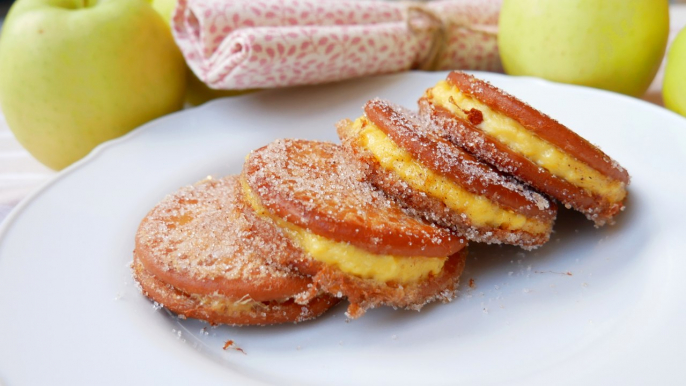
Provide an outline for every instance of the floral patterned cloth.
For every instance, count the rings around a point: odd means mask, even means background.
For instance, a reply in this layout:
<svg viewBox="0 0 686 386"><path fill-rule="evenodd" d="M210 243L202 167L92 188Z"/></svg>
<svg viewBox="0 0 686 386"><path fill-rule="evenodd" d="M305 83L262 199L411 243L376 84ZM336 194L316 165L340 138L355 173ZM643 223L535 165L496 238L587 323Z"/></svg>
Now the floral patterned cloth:
<svg viewBox="0 0 686 386"><path fill-rule="evenodd" d="M455 68L496 71L501 70L496 41L496 27L501 0L459 0L427 2L411 2L284 0L180 0L172 18L173 34L190 67L200 79L213 88L222 89L265 88L328 82L369 75L395 72L415 68L441 70Z"/></svg>

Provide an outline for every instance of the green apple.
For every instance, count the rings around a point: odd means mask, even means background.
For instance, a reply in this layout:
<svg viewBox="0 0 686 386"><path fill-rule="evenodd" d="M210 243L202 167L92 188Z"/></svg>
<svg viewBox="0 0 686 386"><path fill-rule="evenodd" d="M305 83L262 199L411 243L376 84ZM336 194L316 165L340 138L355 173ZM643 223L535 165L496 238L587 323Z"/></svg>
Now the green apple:
<svg viewBox="0 0 686 386"><path fill-rule="evenodd" d="M686 117L686 27L679 32L679 33L673 42L668 53L663 83L663 100L666 107Z"/></svg>
<svg viewBox="0 0 686 386"><path fill-rule="evenodd" d="M223 97L228 97L240 95L253 91L254 90L222 90L212 89L203 82L187 67L186 102L194 106L202 104L210 100ZM169 26L171 23L171 17L178 0L152 0L152 7L162 16Z"/></svg>
<svg viewBox="0 0 686 386"><path fill-rule="evenodd" d="M502 5L499 22L498 43L504 68L508 74L536 76L555 81L601 88L639 97L647 90L660 65L666 45L669 31L668 0L505 0Z"/></svg>
<svg viewBox="0 0 686 386"><path fill-rule="evenodd" d="M172 14L177 4L177 0L152 0L152 5L155 10L161 15L167 24L167 25L171 25L171 20Z"/></svg>
<svg viewBox="0 0 686 386"><path fill-rule="evenodd" d="M183 106L185 87L185 63L163 19L143 0L18 0L10 10L0 36L0 104L11 129L20 143L41 162L54 169L60 169L83 157L96 145L121 135L150 120L179 109Z"/></svg>

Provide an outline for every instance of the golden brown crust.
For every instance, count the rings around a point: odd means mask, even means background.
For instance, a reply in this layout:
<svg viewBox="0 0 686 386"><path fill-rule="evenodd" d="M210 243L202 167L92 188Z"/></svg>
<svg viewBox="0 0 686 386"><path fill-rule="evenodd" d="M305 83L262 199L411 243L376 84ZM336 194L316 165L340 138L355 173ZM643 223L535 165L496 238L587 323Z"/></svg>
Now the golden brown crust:
<svg viewBox="0 0 686 386"><path fill-rule="evenodd" d="M301 256L303 252L273 224L259 218L243 201L237 176L229 176L221 179L207 180L193 186L185 187L166 197L150 211L141 223L137 232L134 255L152 275L185 293L200 294L219 294L229 297L239 299L246 295L257 301L266 301L286 299L306 290L311 280L278 264L285 255L289 260Z"/></svg>
<svg viewBox="0 0 686 386"><path fill-rule="evenodd" d="M493 109L500 112L517 121L524 127L549 142L596 170L609 177L629 184L629 176L626 170L620 166L598 148L560 123L511 95L506 93L487 82L476 78L471 75L458 71L452 71L447 78L448 82L466 94L478 100Z"/></svg>
<svg viewBox="0 0 686 386"><path fill-rule="evenodd" d="M349 157L340 146L325 142L286 139L276 141L269 145L252 152L244 164L243 175L251 190L272 213L291 223L332 240L349 243L374 254L391 254L403 256L447 256L463 248L465 241L448 230L425 222L406 213L400 206L367 183L362 172L354 166Z"/></svg>
<svg viewBox="0 0 686 386"><path fill-rule="evenodd" d="M261 302L249 310L237 312L210 306L201 302L196 298L160 280L146 270L138 259L134 257L133 270L134 277L141 286L144 295L175 313L186 317L204 320L213 325L220 324L225 324L237 326L256 325L266 325L290 322L300 322L315 318L340 301L334 297L324 294L313 297L306 305L295 303L293 299L282 301L271 301Z"/></svg>
<svg viewBox="0 0 686 386"><path fill-rule="evenodd" d="M583 213L598 226L603 225L614 217L624 207L623 202L610 202L601 196L593 195L569 182L554 175L525 157L517 153L491 136L444 108L431 103L428 99L423 97L419 101L420 114L430 119L438 126L443 128L446 138L474 155L479 159L492 165L502 171L516 177L541 192L559 201L567 207L573 208Z"/></svg>
<svg viewBox="0 0 686 386"><path fill-rule="evenodd" d="M341 121L338 126L338 132L344 147L351 152L366 172L367 177L370 182L401 202L412 212L442 226L448 227L463 235L469 240L493 244L503 243L520 246L525 249L532 249L541 245L548 241L553 224L551 219L547 231L540 234L533 234L519 230L515 231L502 230L494 227L480 227L474 226L467 216L463 216L447 207L443 201L412 188L391 172L384 169L370 152L358 145L356 140L357 136L350 131L351 127L350 121Z"/></svg>
<svg viewBox="0 0 686 386"><path fill-rule="evenodd" d="M361 278L347 274L334 267L321 264L313 278L315 285L308 294L304 294L298 301L310 301L310 297L321 290L336 296L346 296L350 303L347 314L350 318L357 318L363 315L365 311L382 305L415 310L420 310L425 304L435 301L448 302L454 298L459 279L464 268L467 254L467 247L447 259L440 273L435 276L430 276L419 282L401 285L396 283L381 283L375 280Z"/></svg>
<svg viewBox="0 0 686 386"><path fill-rule="evenodd" d="M386 134L397 146L410 153L413 159L437 173L450 179L453 183L474 194L484 196L497 205L523 215L543 221L552 221L556 214L547 199L529 191L526 187L501 175L490 166L475 159L472 155L440 136L432 126L424 124L410 113L381 100L376 99L365 103L364 110L367 118ZM545 205L541 205L541 201L545 201ZM536 196L537 200L531 196Z"/></svg>

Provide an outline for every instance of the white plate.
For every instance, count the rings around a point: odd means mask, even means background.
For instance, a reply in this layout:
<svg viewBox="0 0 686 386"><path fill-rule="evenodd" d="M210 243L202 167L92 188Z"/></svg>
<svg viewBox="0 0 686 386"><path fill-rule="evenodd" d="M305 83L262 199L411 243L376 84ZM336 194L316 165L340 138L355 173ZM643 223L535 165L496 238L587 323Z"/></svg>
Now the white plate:
<svg viewBox="0 0 686 386"><path fill-rule="evenodd" d="M334 122L344 117L356 118L364 101L377 95L411 107L423 90L444 77L446 73L409 73L324 86L283 90L218 101L157 120L116 141L101 146L85 160L63 172L13 212L0 233L0 382L9 385L196 384L205 386L230 383L327 384L649 384L674 384L686 381L683 363L686 358L686 258L686 213L683 202L686 197L683 168L686 163L686 120L665 110L634 99L610 93L530 79L478 74L552 115L598 145L627 168L633 176L628 207L616 226L597 229L576 213L562 210L551 243L531 254L509 247L473 246L458 300L446 305L427 306L421 313L375 309L360 319L346 323L342 304L315 322L263 328L208 327L199 321L182 321L155 307L136 290L128 270L138 221L165 194L210 175L237 173L247 152L281 136L335 140ZM247 353L221 349L225 341L231 339ZM474 278L475 289L463 284Z"/></svg>

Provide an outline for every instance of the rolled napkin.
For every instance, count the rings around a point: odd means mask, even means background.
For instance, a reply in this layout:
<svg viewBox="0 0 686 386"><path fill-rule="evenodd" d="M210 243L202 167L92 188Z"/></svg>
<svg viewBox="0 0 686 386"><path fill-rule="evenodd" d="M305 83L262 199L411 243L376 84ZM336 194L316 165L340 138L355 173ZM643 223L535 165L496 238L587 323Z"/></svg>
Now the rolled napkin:
<svg viewBox="0 0 686 386"><path fill-rule="evenodd" d="M356 77L415 69L433 70L456 69L501 71L496 41L498 14L502 0L460 0L425 2L411 2L284 0L179 0L172 18L173 34L191 69L204 82L214 89L233 89L268 88L329 82Z"/></svg>

